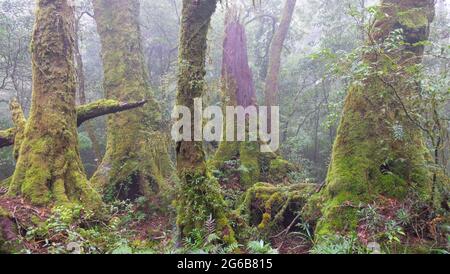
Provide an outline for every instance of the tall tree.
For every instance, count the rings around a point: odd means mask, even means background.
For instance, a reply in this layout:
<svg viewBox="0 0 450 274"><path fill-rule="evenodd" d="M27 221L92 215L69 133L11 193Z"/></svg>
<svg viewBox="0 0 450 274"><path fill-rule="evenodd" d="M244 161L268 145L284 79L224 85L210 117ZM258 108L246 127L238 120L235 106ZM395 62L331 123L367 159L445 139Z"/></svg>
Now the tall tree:
<svg viewBox="0 0 450 274"><path fill-rule="evenodd" d="M225 205L218 182L211 176L207 168L202 142L194 142L182 140L176 144L177 160L177 170L181 185L177 201L178 211L177 223L180 229L181 235L188 235L194 228L202 228L211 215L217 222L217 229L222 235L225 242L234 242L234 233L229 223L225 209ZM207 48L207 36L211 18L216 8L217 0L183 0L181 30L179 48L179 69L177 105L188 107L194 114L194 98L202 98L205 88L205 64ZM191 130L194 137L194 128L183 130ZM194 115L192 115L192 125L194 125Z"/></svg>
<svg viewBox="0 0 450 274"><path fill-rule="evenodd" d="M266 78L265 89L265 102L267 106L278 106L279 84L279 78L281 63L281 56L284 44L289 31L295 8L296 2L298 0L286 0L284 8L282 14L281 21L272 39L269 55L269 59L268 70Z"/></svg>
<svg viewBox="0 0 450 274"><path fill-rule="evenodd" d="M247 39L244 27L239 20L239 12L237 7L233 6L228 8L225 21L225 32L223 44L222 71L222 92L224 109L228 106L241 106L245 108L252 106L256 106L256 91L251 70L248 63L247 43ZM221 169L226 162L232 160L239 160L241 166L246 168L241 168L239 182L243 188L247 188L258 181L260 176L260 168L258 160L259 151L259 147L257 143L243 142L229 142L225 141L220 143L220 145L214 160L215 166Z"/></svg>
<svg viewBox="0 0 450 274"><path fill-rule="evenodd" d="M108 121L108 128L106 153L101 164L92 179L93 184L101 189L108 198L134 199L140 196L155 197L155 192L159 192L167 186L167 179L172 173L172 165L169 158L167 146L168 138L162 134L161 116L158 103L154 100L147 80L148 76L144 60L141 42L141 34L139 22L140 6L138 0L93 0L95 17L102 46L102 57L104 73L104 87L107 99L128 100L150 100L145 107L111 117Z"/></svg>
<svg viewBox="0 0 450 274"><path fill-rule="evenodd" d="M223 44L222 71L222 92L224 109L228 106L237 106L245 108L252 107L257 111L257 106L256 91L253 78L253 74L250 68L248 60L247 43L246 31L239 17L239 8L234 6L230 6L227 11L225 22L225 32ZM282 182L283 177L287 177L287 173L295 168L291 164L279 157L274 153L260 153L260 145L257 141L233 142L224 141L220 143L219 148L215 155L213 163L218 168L225 171L227 168L226 163L234 160L239 162L239 182L243 190L250 188L253 184L262 181L278 184ZM246 115L246 122L250 128L252 122L257 126L258 121L251 121ZM236 120L235 129L238 123Z"/></svg>
<svg viewBox="0 0 450 274"><path fill-rule="evenodd" d="M423 133L413 113L414 106L413 99L420 87L413 79L424 53L424 41L428 40L430 25L434 17L434 0L383 0L374 27L374 31L369 33L368 46L370 50L363 56L363 65L367 71L351 86L345 102L343 114L334 147L326 185L320 194L311 203L317 203L321 209L321 218L316 229L317 236L355 231L358 224L357 207L359 203L369 203L378 199L380 195L402 201L411 194L422 202L430 201L432 194L432 179L428 170L429 152L424 143Z"/></svg>
<svg viewBox="0 0 450 274"><path fill-rule="evenodd" d="M81 202L91 206L100 201L99 197L89 184L86 178L78 150L77 127L77 112L75 106L76 83L75 78L76 73L73 60L74 36L74 13L73 8L68 0L38 0L36 19L31 49L32 53L33 84L32 105L18 157L16 169L8 193L14 195L21 194L36 204Z"/></svg>

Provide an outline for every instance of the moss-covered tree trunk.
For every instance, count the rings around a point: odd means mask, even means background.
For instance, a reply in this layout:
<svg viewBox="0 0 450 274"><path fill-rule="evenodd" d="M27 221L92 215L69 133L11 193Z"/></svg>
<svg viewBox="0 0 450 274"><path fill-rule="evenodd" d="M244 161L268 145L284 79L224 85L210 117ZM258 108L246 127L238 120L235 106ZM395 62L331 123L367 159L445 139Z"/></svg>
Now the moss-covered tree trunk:
<svg viewBox="0 0 450 274"><path fill-rule="evenodd" d="M143 196L150 198L157 197L153 194L163 191L167 183L165 179L172 175L172 167L167 150L168 138L160 133L162 127L159 107L154 99L147 80L148 76L145 67L141 42L139 19L140 8L138 0L94 0L94 6L95 18L102 45L102 56L104 72L104 87L107 99L116 99L121 101L149 99L146 107L109 117L108 123L107 146L105 155L101 164L91 180L94 185L103 191L105 199L133 199Z"/></svg>
<svg viewBox="0 0 450 274"><path fill-rule="evenodd" d="M428 39L430 25L434 17L434 0L384 0L381 4L380 17L375 23L375 31L370 35L368 44L375 49L364 55L364 63L371 67L369 75L362 83L352 85L346 99L343 114L334 147L326 185L318 197L312 200L312 204L316 203L321 209L321 216L316 229L317 236L339 233L355 232L358 224L357 208L360 202L367 203L377 200L380 195L402 201L408 196L412 195L425 203L430 200L432 191L432 180L427 164L430 158L424 140L423 133L415 119L413 112L413 95L417 94L418 86L413 80L415 69L422 60L424 49L424 42ZM397 30L401 31L405 44L398 50L392 49L388 38Z"/></svg>
<svg viewBox="0 0 450 274"><path fill-rule="evenodd" d="M33 89L31 110L19 152L16 169L11 182L9 191L9 195L22 195L35 204L66 203L82 203L88 206L92 206L100 201L99 197L87 181L78 150L77 115L75 104L76 83L75 78L76 73L73 58L74 34L74 15L73 8L68 0L39 0L37 4L36 20L31 50L32 54Z"/></svg>
<svg viewBox="0 0 450 274"><path fill-rule="evenodd" d="M177 223L182 236L187 236L194 228L201 229L211 215L216 221L218 232L222 234L224 241L229 242L234 242L234 233L230 226L225 210L225 205L218 182L210 175L206 165L205 156L201 142L182 141L177 143L176 149L177 155L177 170L181 183L177 201L178 211ZM188 107L194 114L194 99L202 97L205 87L205 66L207 47L207 36L211 18L216 8L217 0L183 0L181 32L179 50L179 71L177 105ZM195 125L193 116L191 125ZM185 129L194 131L193 126L192 129Z"/></svg>

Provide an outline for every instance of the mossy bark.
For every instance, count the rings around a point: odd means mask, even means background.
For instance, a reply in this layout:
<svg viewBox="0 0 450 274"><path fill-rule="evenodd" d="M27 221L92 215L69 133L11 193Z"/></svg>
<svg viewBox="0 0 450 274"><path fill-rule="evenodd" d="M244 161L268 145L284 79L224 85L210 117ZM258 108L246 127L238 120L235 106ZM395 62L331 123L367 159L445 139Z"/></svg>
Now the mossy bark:
<svg viewBox="0 0 450 274"><path fill-rule="evenodd" d="M10 129L0 131L0 148L11 146L14 144L15 134L15 130L14 128L10 128Z"/></svg>
<svg viewBox="0 0 450 274"><path fill-rule="evenodd" d="M73 28L74 17L73 8L67 0L40 0L37 7L36 20L31 49L32 55L33 89L31 109L20 148L16 168L9 189L9 195L21 195L30 200L33 204L44 205L55 203L81 203L87 206L97 206L100 201L99 197L87 181L78 150L77 121L75 102L76 87L73 54L74 33Z"/></svg>
<svg viewBox="0 0 450 274"><path fill-rule="evenodd" d="M226 206L218 183L208 171L201 142L182 141L177 143L177 170L180 180L179 196L177 200L178 214L177 222L181 236L188 236L194 228L202 229L210 215L216 220L218 232L222 235L225 242L235 242L234 233L231 227L225 210ZM177 104L188 107L194 114L194 99L202 97L205 87L205 66L207 47L207 36L211 18L216 8L217 0L183 0L182 19L179 52L179 71Z"/></svg>
<svg viewBox="0 0 450 274"><path fill-rule="evenodd" d="M15 97L10 103L10 109L12 117L13 122L15 126L15 130L14 145L13 153L15 160L17 160L19 155L20 146L21 146L23 140L26 123L26 120L21 106Z"/></svg>
<svg viewBox="0 0 450 274"><path fill-rule="evenodd" d="M173 169L168 152L168 138L160 133L162 129L159 106L154 99L148 83L141 42L139 19L140 8L138 0L94 0L94 6L95 18L102 45L102 57L104 73L104 87L107 99L113 99L121 101L139 101L144 99L148 100L146 106L129 112L115 115L108 119L106 153L101 164L91 180L92 183L102 191L105 199L134 199L144 195L148 199L157 197L156 193L166 192L169 178L172 174Z"/></svg>
<svg viewBox="0 0 450 274"><path fill-rule="evenodd" d="M418 43L428 39L430 25L434 16L434 0L384 0L381 4L381 17L375 24L376 30L371 37L369 44L382 50L367 54L364 58L364 62L375 70L388 69L386 75L372 74L359 85L352 85L345 102L343 114L334 147L325 188L310 201L308 214L320 216L316 230L316 237L338 233L354 233L358 224L357 208L360 202L367 203L375 200L381 195L402 201L409 195L413 193L425 202L431 198L432 188L432 178L427 166L429 159L429 152L426 148L423 133L408 113L411 108L411 96L419 87L410 80L413 76L408 69L421 63L424 50L423 43ZM390 52L383 49L383 42L395 29L402 29L406 44L401 51ZM394 136L393 129L394 124L402 128L403 136Z"/></svg>

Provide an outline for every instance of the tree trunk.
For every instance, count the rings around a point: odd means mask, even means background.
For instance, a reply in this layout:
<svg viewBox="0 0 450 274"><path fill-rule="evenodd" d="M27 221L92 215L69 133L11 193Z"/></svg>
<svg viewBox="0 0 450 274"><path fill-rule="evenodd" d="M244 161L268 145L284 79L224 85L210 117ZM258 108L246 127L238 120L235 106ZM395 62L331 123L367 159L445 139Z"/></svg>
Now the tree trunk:
<svg viewBox="0 0 450 274"><path fill-rule="evenodd" d="M182 184L177 201L178 213L177 223L182 236L188 236L194 228L202 229L210 215L216 220L218 232L222 235L225 242L234 242L234 233L230 226L225 210L225 205L218 182L209 173L206 166L205 155L201 142L182 141L177 143L177 171ZM205 85L205 65L207 46L207 35L211 18L216 8L217 0L183 0L182 17L179 58L179 71L177 105L188 107L194 114L194 99L203 97ZM192 126L194 124L192 116Z"/></svg>
<svg viewBox="0 0 450 274"><path fill-rule="evenodd" d="M33 203L41 205L53 203L79 203L93 207L98 205L100 201L98 194L90 186L86 178L78 150L77 117L75 105L76 85L75 77L76 73L73 60L74 34L74 15L73 8L67 0L39 0L36 15L36 20L31 49L32 55L33 88L31 112L26 127L18 158L16 169L9 190L9 195L22 195Z"/></svg>
<svg viewBox="0 0 450 274"><path fill-rule="evenodd" d="M268 70L266 78L265 91L265 100L266 106L278 106L279 86L279 76L281 64L281 57L283 46L287 36L293 16L294 10L295 10L296 0L286 0L282 15L281 21L273 37L270 49Z"/></svg>
<svg viewBox="0 0 450 274"><path fill-rule="evenodd" d="M95 18L102 45L102 55L104 74L104 87L107 99L115 99L121 101L133 100L138 101L145 99L149 101L145 107L110 117L107 126L108 131L106 153L101 164L91 180L93 184L101 190L107 200L116 199L135 199L141 196L148 198L155 198L155 194L167 189L167 178L172 175L172 166L168 153L168 138L159 132L162 128L159 106L154 99L148 83L141 42L139 19L140 8L138 0L94 0L94 6Z"/></svg>
<svg viewBox="0 0 450 274"><path fill-rule="evenodd" d="M253 79L253 75L248 63L247 40L245 28L239 21L237 7L229 7L226 17L225 24L225 34L223 44L222 77L223 107L225 111L226 106L241 106L245 108L251 106L257 107L256 91ZM287 173L289 168L293 168L292 165L278 157L275 153L260 153L260 146L258 142L229 142L225 141L220 143L219 148L215 155L213 163L215 167L226 172L229 168L226 163L233 160L238 161L240 167L236 167L239 171L239 184L243 190L246 190L254 185L255 183L263 181L277 184L281 183L281 176L279 168L283 166L286 169L280 168ZM278 161L277 169L272 168L271 161ZM236 121L235 129L237 125Z"/></svg>
<svg viewBox="0 0 450 274"><path fill-rule="evenodd" d="M222 77L223 109L225 110L226 106L241 106L245 108L249 106L257 106L256 92L252 73L248 63L247 43L247 39L244 26L239 22L238 13L235 7L229 7L227 11L225 23L225 32L223 44ZM225 141L220 143L219 148L215 155L214 164L218 169L228 169L223 165L228 161L235 160L239 160L239 164L246 168L240 168L239 183L244 191L260 180L260 166L258 161L259 147L257 143L243 142L229 142Z"/></svg>
<svg viewBox="0 0 450 274"><path fill-rule="evenodd" d="M434 17L434 0L382 0L381 13L386 15L375 22L376 31L370 36L369 45L381 50L365 55L364 62L374 70L367 79L363 80L363 84L355 84L351 86L345 102L343 115L334 146L325 189L311 202L312 207L317 206L321 209L321 218L316 229L317 236L351 232L355 232L358 224L357 207L360 203L369 203L378 199L380 195L402 201L413 194L423 202L430 201L432 190L432 178L427 166L430 160L429 153L424 143L423 133L410 112L412 103L410 99L419 87L409 79L414 76L409 68L421 63L424 50L423 43L418 43L428 39L430 25ZM402 28L405 43L404 48L396 51L388 51L384 42L393 31ZM394 135L394 127L401 132ZM386 68L386 74L378 74Z"/></svg>

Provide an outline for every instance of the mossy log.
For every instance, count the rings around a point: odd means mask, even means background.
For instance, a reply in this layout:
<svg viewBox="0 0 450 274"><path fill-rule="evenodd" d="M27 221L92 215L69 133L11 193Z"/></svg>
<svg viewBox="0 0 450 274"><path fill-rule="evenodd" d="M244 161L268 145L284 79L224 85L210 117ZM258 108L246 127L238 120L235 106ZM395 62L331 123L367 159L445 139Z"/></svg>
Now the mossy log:
<svg viewBox="0 0 450 274"><path fill-rule="evenodd" d="M147 103L147 99L137 102L126 103L115 100L110 100L104 99L92 103L76 107L77 115L77 127L81 126L86 121L110 114L113 114L141 107ZM20 143L18 140L22 141L26 122L21 108L18 104L16 100L13 100L10 105L13 121L16 127L0 131L0 148L14 145L16 149L15 148L14 154L17 160L18 154L18 150L20 147Z"/></svg>
<svg viewBox="0 0 450 274"><path fill-rule="evenodd" d="M107 200L118 198L131 200L144 196L151 201L170 190L171 177L174 173L174 169L168 153L169 138L163 134L164 128L159 104L155 100L147 78L148 78L141 40L141 34L139 21L140 7L138 0L93 0L94 15L102 46L102 60L104 72L104 87L107 99L123 101L139 101L143 99L149 100L144 107L109 117L107 127L107 141L106 152L100 164L91 181L94 186L103 194L103 198Z"/></svg>
<svg viewBox="0 0 450 274"><path fill-rule="evenodd" d="M238 209L238 214L245 218L250 226L256 226L261 232L268 233L278 232L276 231L288 227L295 218L301 211L311 195L315 192L316 186L312 184L296 184L285 186L277 186L266 183L258 183L246 191L243 201Z"/></svg>
<svg viewBox="0 0 450 274"><path fill-rule="evenodd" d="M369 203L376 200L380 195L402 201L413 191L424 203L432 197L432 178L427 165L430 159L421 130L411 118L408 112L411 103L408 98L418 89L417 85L408 79L414 76L407 69L421 63L424 50L424 43L419 43L428 40L430 25L434 17L434 0L384 0L381 4L380 17L375 23L376 31L372 35L369 44L382 51L367 54L364 58L364 62L375 70L396 70L382 75L373 72L361 85L356 84L351 87L345 102L343 113L333 151L326 184L323 190L312 198L304 215L319 217L316 229L316 237L341 233L355 233L358 223L357 208L360 203ZM392 32L398 28L402 29L405 43L404 48L400 51L383 51L383 43ZM393 125L400 125L404 135L397 139L393 133Z"/></svg>

